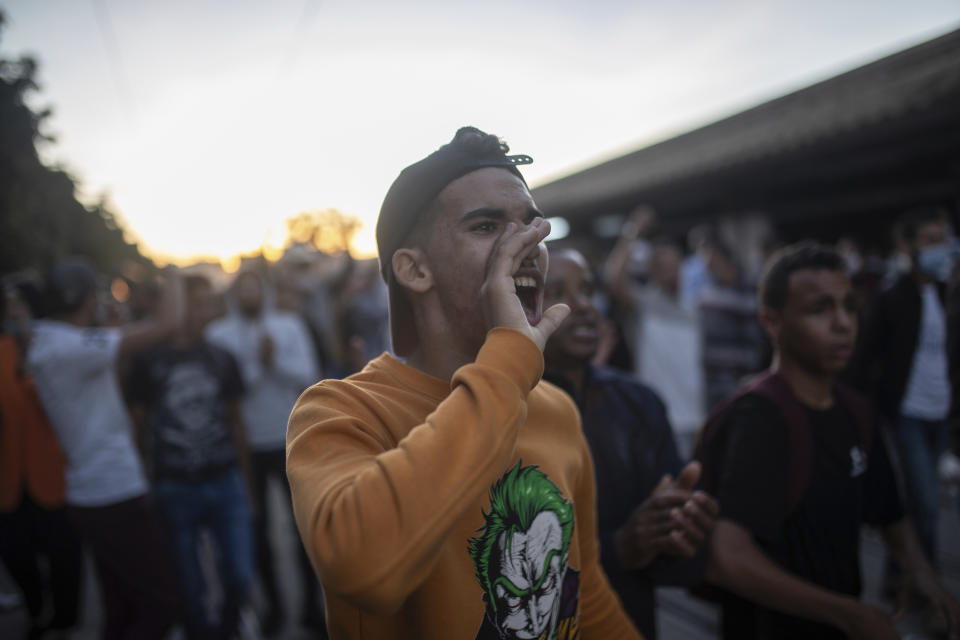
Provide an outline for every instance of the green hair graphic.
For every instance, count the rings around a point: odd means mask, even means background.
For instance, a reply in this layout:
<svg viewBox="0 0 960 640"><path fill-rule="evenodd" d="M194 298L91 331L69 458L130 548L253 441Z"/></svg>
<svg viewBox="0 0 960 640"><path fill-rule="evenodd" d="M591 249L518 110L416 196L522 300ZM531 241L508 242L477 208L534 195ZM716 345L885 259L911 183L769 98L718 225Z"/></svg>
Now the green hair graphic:
<svg viewBox="0 0 960 640"><path fill-rule="evenodd" d="M475 566L476 577L489 597L490 604L496 610L495 600L492 596L493 585L490 578L490 557L500 535L506 533L507 544L511 543L513 534L525 532L529 529L537 515L545 511L550 511L556 514L562 530L562 554L568 550L574 527L574 515L571 503L565 499L554 483L534 465L522 467L522 459L496 482L490 493L490 512L484 513L485 523L479 530L481 534L470 540L468 550Z"/></svg>

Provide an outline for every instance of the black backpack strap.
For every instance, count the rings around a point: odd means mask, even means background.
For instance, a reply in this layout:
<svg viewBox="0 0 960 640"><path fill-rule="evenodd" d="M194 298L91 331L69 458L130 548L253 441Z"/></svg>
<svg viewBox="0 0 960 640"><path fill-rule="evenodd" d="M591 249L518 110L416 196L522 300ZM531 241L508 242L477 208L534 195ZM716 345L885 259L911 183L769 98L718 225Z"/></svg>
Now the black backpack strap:
<svg viewBox="0 0 960 640"><path fill-rule="evenodd" d="M788 487L788 497L791 512L800 501L809 485L813 462L813 444L806 413L785 380L777 373L767 370L755 378L713 411L700 432L694 458L703 464L704 489L708 492L716 492L720 473L719 466L723 461L713 460L707 454L708 445L719 437L728 421L730 410L737 401L749 394L759 394L770 398L782 412L786 422L790 451L790 469Z"/></svg>
<svg viewBox="0 0 960 640"><path fill-rule="evenodd" d="M804 495L809 484L813 466L813 442L809 424L805 410L794 394L788 383L779 374L773 373L763 380L761 385L756 391L770 397L782 412L786 421L790 451L790 471L788 487L789 506L791 511L797 506Z"/></svg>

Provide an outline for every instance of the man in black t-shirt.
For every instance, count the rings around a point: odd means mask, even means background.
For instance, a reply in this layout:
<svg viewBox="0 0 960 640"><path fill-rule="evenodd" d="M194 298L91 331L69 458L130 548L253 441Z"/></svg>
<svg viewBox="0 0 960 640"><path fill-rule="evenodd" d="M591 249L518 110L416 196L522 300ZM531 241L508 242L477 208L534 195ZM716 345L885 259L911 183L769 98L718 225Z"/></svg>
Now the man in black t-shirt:
<svg viewBox="0 0 960 640"><path fill-rule="evenodd" d="M855 396L835 384L835 375L845 367L857 334L857 315L850 281L839 254L816 245L806 244L787 248L772 259L761 282L761 321L775 349L773 366L767 376L723 407L704 432L700 455L704 462L706 488L715 494L722 509L711 542L707 579L722 588L724 638L746 639L835 638L898 638L892 616L859 601L861 586L859 560L860 524L865 523L879 527L892 554L904 570L913 591L943 611L954 634L960 631L960 606L937 580L921 550L912 526L905 520L894 477L882 440Z"/></svg>
<svg viewBox="0 0 960 640"><path fill-rule="evenodd" d="M168 527L180 575L186 610L185 630L188 638L234 637L238 629L240 609L246 603L253 577L253 544L251 514L248 498L248 465L244 426L239 416L238 402L244 390L236 362L230 353L204 341L204 328L214 313L214 298L208 281L194 275L185 279L188 306L186 320L171 340L142 354L131 363L128 382L128 397L137 428L151 455L154 497ZM198 559L198 537L203 528L211 533L221 559L218 564L224 592L219 621L208 619L204 579Z"/></svg>

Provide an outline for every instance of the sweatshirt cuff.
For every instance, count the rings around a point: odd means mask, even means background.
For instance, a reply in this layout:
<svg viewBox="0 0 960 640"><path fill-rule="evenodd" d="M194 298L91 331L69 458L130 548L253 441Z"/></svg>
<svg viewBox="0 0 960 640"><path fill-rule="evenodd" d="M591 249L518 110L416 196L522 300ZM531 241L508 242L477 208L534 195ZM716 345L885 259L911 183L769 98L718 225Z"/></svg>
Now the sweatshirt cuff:
<svg viewBox="0 0 960 640"><path fill-rule="evenodd" d="M525 393L529 393L540 381L544 368L543 354L531 339L519 331L504 327L496 327L489 331L475 361L478 364L494 368L502 372L509 378Z"/></svg>

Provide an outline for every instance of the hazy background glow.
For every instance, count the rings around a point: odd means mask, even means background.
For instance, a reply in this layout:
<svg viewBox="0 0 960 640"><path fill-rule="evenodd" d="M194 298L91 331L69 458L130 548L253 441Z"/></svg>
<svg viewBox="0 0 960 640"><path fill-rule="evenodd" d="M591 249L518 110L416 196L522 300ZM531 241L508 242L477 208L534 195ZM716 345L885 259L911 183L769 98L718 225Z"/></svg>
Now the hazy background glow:
<svg viewBox="0 0 960 640"><path fill-rule="evenodd" d="M39 58L41 89L34 103L55 108L47 129L58 141L44 150L47 161L65 166L80 182L86 199L106 193L142 250L162 262L208 255L220 258L284 243L285 219L301 211L335 207L366 222L355 247L360 255L374 252L373 227L383 194L400 169L447 141L459 125L471 124L504 137L515 151L530 154L537 161L524 172L532 185L721 117L960 26L960 4L955 0L880 1L622 2L539 1L519 3L273 1L22 0L2 4L9 20L1 41L4 56L29 53Z"/></svg>

